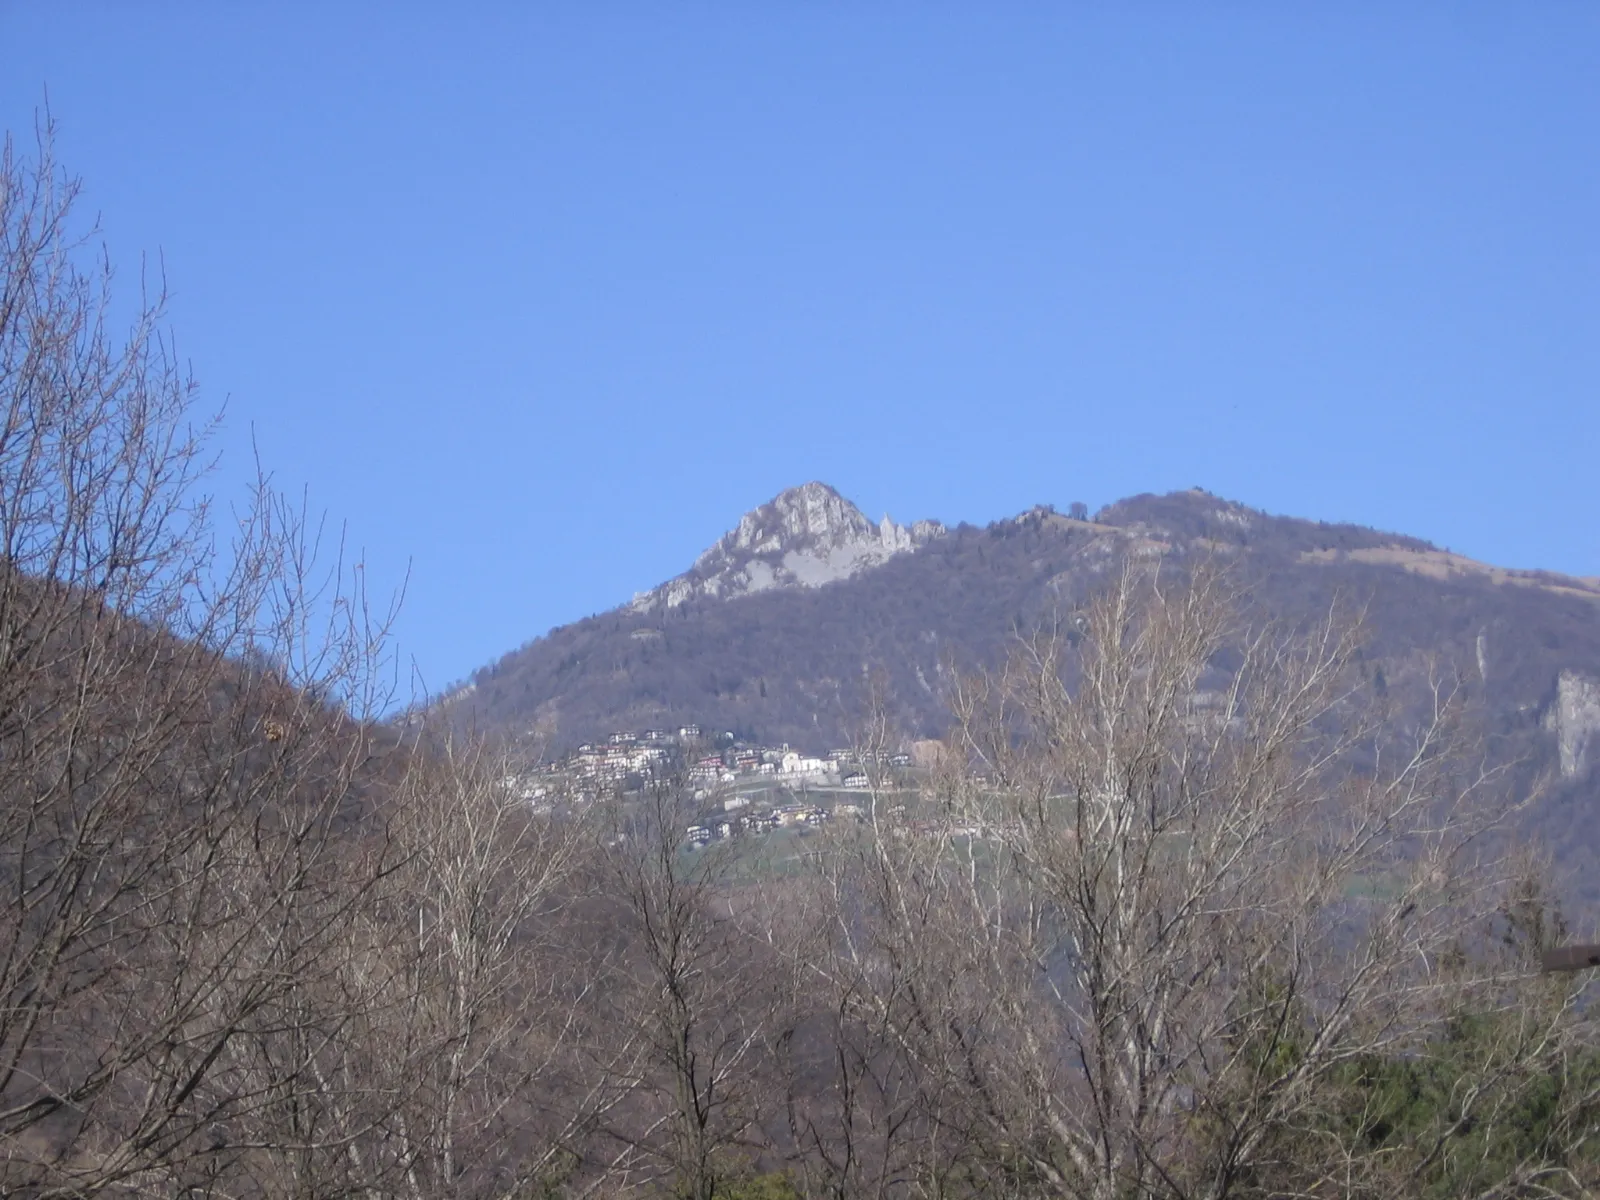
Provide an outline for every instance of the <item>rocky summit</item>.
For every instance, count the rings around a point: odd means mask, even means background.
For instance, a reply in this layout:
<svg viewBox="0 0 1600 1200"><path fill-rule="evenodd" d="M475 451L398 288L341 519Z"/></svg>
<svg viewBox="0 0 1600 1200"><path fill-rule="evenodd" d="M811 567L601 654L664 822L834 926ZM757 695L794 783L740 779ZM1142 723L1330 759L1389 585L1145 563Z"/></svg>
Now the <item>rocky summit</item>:
<svg viewBox="0 0 1600 1200"><path fill-rule="evenodd" d="M909 526L896 525L887 514L877 524L826 483L812 482L784 491L768 503L746 513L738 524L698 558L690 570L647 592L636 595L630 607L640 613L673 608L700 596L725 599L776 588L815 587L847 578L868 567L879 565L895 555L911 552L946 533L942 523L920 520Z"/></svg>

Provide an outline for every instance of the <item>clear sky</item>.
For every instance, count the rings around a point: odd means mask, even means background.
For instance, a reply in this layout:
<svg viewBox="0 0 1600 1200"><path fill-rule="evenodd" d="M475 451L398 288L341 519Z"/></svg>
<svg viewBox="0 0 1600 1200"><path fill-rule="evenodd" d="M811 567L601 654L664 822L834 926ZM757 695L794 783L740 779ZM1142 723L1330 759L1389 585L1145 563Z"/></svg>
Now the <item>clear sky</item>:
<svg viewBox="0 0 1600 1200"><path fill-rule="evenodd" d="M211 402L227 401L234 471L251 433L275 475L346 524L381 584L411 572L400 646L435 688L537 635L675 575L747 509L809 478L830 482L875 517L983 523L1039 503L1089 503L1195 485L1269 511L1397 529L1497 563L1600 575L1600 11L1596 3L432 3L70 3L0 0L0 116L25 134L47 90L63 161L79 175L130 280L141 253L161 254L176 294L171 323Z"/></svg>

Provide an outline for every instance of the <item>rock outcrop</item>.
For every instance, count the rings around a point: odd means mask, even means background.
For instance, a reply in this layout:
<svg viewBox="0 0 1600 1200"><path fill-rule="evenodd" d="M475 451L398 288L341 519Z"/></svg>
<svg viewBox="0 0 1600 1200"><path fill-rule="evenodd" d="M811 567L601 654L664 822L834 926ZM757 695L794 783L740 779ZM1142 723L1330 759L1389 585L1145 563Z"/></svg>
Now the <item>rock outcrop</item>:
<svg viewBox="0 0 1600 1200"><path fill-rule="evenodd" d="M1600 732L1600 682L1574 671L1564 670L1558 675L1556 699L1546 715L1546 723L1557 737L1559 770L1563 778L1572 779L1584 774L1589 764L1589 751Z"/></svg>
<svg viewBox="0 0 1600 1200"><path fill-rule="evenodd" d="M745 514L737 526L701 555L689 571L633 599L632 609L643 612L674 607L697 597L729 598L776 588L815 587L846 578L899 554L911 552L945 533L944 526L935 521L919 521L910 526L897 525L887 515L874 524L857 507L826 484L813 482L785 491L766 504Z"/></svg>

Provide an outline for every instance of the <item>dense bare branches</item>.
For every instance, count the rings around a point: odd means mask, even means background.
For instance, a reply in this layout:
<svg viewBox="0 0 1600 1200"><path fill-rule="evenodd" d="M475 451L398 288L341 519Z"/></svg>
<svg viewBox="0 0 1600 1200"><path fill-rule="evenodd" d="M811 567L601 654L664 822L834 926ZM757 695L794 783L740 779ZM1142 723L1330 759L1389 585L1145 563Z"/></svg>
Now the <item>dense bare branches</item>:
<svg viewBox="0 0 1600 1200"><path fill-rule="evenodd" d="M71 224L75 185L53 168L47 130L31 165L8 142L0 166L0 788L0 883L11 895L0 923L0 1132L9 1184L77 1192L164 1172L211 1171L218 1140L264 1093L214 1086L237 1043L280 1015L304 980L321 971L324 931L358 903L364 887L342 866L335 881L330 845L354 819L369 738L343 709L314 698L283 667L311 662L323 697L371 697L381 631L368 624L359 593L334 578L336 597L322 601L299 514L263 488L220 562L207 503L198 491L204 440L188 425L192 387L160 334L161 296L135 306L126 334L113 333L109 267L85 275Z"/></svg>
<svg viewBox="0 0 1600 1200"><path fill-rule="evenodd" d="M825 872L848 993L864 1026L890 1030L902 1071L939 1099L922 1102L923 1118L1019 1186L1076 1196L1237 1196L1317 1148L1304 1133L1338 1074L1352 1061L1416 1053L1469 986L1461 955L1503 883L1486 854L1474 798L1493 781L1470 758L1449 684L1437 678L1407 723L1369 706L1352 665L1359 641L1336 617L1292 634L1244 626L1222 579L1203 566L1184 579L1130 561L1067 627L1024 644L1001 675L970 681L957 701L958 730L943 777L914 820L885 819L878 803L852 854L838 854Z"/></svg>
<svg viewBox="0 0 1600 1200"><path fill-rule="evenodd" d="M605 842L599 876L603 900L596 910L614 947L600 974L603 1028L611 1033L604 1068L626 1084L627 1093L602 1130L617 1149L606 1162L617 1181L670 1187L675 1195L710 1200L763 1144L762 1119L778 1109L770 1043L783 1030L789 996L773 934L782 926L771 905L772 889L734 883L735 856L720 849L687 854L683 833L696 809L692 791L678 770L657 772L639 796L615 803L601 832Z"/></svg>

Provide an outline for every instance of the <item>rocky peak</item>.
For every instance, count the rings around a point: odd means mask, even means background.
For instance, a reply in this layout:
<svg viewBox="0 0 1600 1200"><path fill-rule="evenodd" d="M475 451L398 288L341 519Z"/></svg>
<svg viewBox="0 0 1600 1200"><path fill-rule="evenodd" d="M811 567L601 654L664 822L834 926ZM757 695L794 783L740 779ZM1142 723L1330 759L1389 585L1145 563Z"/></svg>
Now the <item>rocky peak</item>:
<svg viewBox="0 0 1600 1200"><path fill-rule="evenodd" d="M946 531L938 522L920 521L908 527L895 524L887 514L876 524L826 483L812 482L782 492L773 500L745 514L736 526L699 557L691 570L634 599L633 608L642 611L675 606L700 595L727 598L777 587L814 587L848 577L898 554L912 551Z"/></svg>

